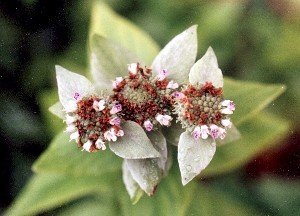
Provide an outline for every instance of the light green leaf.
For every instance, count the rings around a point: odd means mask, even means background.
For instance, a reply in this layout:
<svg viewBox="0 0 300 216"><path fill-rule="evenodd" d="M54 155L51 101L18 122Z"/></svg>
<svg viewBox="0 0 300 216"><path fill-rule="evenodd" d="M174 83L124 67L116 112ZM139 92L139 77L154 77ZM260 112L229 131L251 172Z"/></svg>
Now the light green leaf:
<svg viewBox="0 0 300 216"><path fill-rule="evenodd" d="M63 107L61 103L59 101L57 102L53 105L50 108L49 106L49 111L53 114L62 119L65 119L65 112L63 111Z"/></svg>
<svg viewBox="0 0 300 216"><path fill-rule="evenodd" d="M37 174L31 179L23 190L14 202L7 213L7 215L17 216L20 215L34 215L59 206L76 199L90 194L99 193L106 193L110 191L112 181L116 180L116 177L113 177L113 175L108 176L94 177L73 177L61 175L53 174Z"/></svg>
<svg viewBox="0 0 300 216"><path fill-rule="evenodd" d="M233 100L236 105L236 109L231 117L232 121L238 128L241 123L252 117L262 110L275 99L281 94L285 91L285 86L280 84L266 84L254 82L242 81L235 80L227 78L225 80L224 89L225 99Z"/></svg>
<svg viewBox="0 0 300 216"><path fill-rule="evenodd" d="M93 35L91 39L90 46L90 70L96 86L100 89L112 90L112 81L116 79L116 77L123 77L128 75L127 64L134 62L139 62L139 59L133 56L129 51L118 46L113 43L113 42L106 39L101 36L97 35Z"/></svg>
<svg viewBox="0 0 300 216"><path fill-rule="evenodd" d="M146 33L131 22L115 13L112 9L105 4L99 1L94 1L91 20L90 35L90 39L92 35L97 34L107 38L115 43L125 48L130 51L136 56L140 58L140 60L149 66L156 55L159 51L159 47L151 37Z"/></svg>
<svg viewBox="0 0 300 216"><path fill-rule="evenodd" d="M195 25L173 38L161 51L154 60L152 64L152 68L155 75L161 71L161 70L166 69L169 71L169 79L173 79L177 82L181 83L185 82L188 78L188 74L196 59L197 51L197 26Z"/></svg>
<svg viewBox="0 0 300 216"><path fill-rule="evenodd" d="M118 157L108 150L104 151L100 151L95 153L90 153L84 152L77 148L76 144L72 142L69 142L69 135L66 133L61 133L57 135L48 148L39 158L33 165L33 170L38 173L60 173L68 175L79 176L102 176L108 173L112 173L121 170L121 162Z"/></svg>
<svg viewBox="0 0 300 216"><path fill-rule="evenodd" d="M212 82L213 85L218 88L223 86L223 78L222 71L219 69L216 55L211 47L209 47L204 56L194 64L190 71L189 76L189 82L194 85L198 83L203 84L207 82Z"/></svg>
<svg viewBox="0 0 300 216"><path fill-rule="evenodd" d="M127 166L127 164L125 160L124 159L122 166L122 175L123 181L125 185L127 191L131 199L133 204L137 203L142 196L144 192L143 191L138 184L133 178Z"/></svg>
<svg viewBox="0 0 300 216"><path fill-rule="evenodd" d="M200 174L200 172L206 168L212 159L215 153L216 149L216 145L215 141L210 138L205 140L203 139L195 140L193 136L188 132L183 132L180 136L178 147L178 161L181 174L182 184L185 185L189 182L195 177Z"/></svg>
<svg viewBox="0 0 300 216"><path fill-rule="evenodd" d="M155 158L160 157L160 155L158 151L154 148L150 140L143 129L140 125L132 121L126 121L122 126L122 127L124 131L124 136L120 137L116 142L110 142L109 145L110 149L117 155L120 157L128 159L136 159Z"/></svg>
<svg viewBox="0 0 300 216"><path fill-rule="evenodd" d="M56 74L58 89L59 99L64 108L67 108L70 101L70 100L74 100L74 94L79 92L80 96L84 96L91 95L95 93L95 90L92 84L88 79L81 75L76 73L71 72L64 68L60 66L56 66Z"/></svg>
<svg viewBox="0 0 300 216"><path fill-rule="evenodd" d="M261 113L255 117L248 120L239 125L239 129L242 135L241 139L230 144L218 147L215 155L210 165L202 172L206 176L211 176L229 172L242 166L254 157L269 148L274 147L278 143L280 139L284 138L289 126L288 122L279 118L266 113Z"/></svg>

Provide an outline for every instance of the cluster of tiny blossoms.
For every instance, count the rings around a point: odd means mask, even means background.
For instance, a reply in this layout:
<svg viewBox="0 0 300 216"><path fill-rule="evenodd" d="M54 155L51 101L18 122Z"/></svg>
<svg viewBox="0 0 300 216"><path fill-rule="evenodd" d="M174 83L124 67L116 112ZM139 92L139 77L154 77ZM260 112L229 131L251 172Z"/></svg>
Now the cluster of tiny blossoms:
<svg viewBox="0 0 300 216"><path fill-rule="evenodd" d="M185 128L192 133L193 137L196 139L202 138L203 139L207 139L209 135L214 139L221 138L219 139L224 139L226 134L226 129L232 126L229 116L232 114L235 109L235 105L232 101L223 99L223 92L222 88L215 88L212 83L206 82L205 84L191 85L185 86L181 92L176 92L176 102L174 106L175 107L174 111L177 116L177 120L181 123L183 128Z"/></svg>
<svg viewBox="0 0 300 216"><path fill-rule="evenodd" d="M70 101L68 108L64 111L66 111L66 120L67 126L66 131L71 133L70 140L74 140L77 142L78 146L89 152L95 152L101 149L106 150L105 141L116 141L118 137L123 136L124 133L121 127L121 120L117 114L122 110L122 106L116 102L109 102L109 100L105 98L96 96L83 97L78 93L74 93L74 100Z"/></svg>
<svg viewBox="0 0 300 216"><path fill-rule="evenodd" d="M168 71L164 70L160 71L157 76L152 76L152 70L148 68L142 68L137 62L128 66L129 73L128 76L122 77L117 77L113 84L113 92L112 99L119 102L122 106L123 110L119 114L120 118L133 121L144 127L146 131L150 131L156 128L159 124L163 126L170 126L172 118L171 116L171 112L174 99L173 94L179 85L172 80L167 79Z"/></svg>

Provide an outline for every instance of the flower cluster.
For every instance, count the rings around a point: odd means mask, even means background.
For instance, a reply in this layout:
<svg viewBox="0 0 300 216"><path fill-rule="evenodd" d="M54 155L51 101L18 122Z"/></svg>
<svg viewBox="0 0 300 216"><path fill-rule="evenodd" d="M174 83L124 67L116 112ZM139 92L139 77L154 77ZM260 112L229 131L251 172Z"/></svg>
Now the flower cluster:
<svg viewBox="0 0 300 216"><path fill-rule="evenodd" d="M77 142L78 146L89 152L94 152L101 149L106 150L105 141L116 141L118 137L123 136L124 133L120 125L122 120L116 115L123 109L121 105L117 103L108 103L107 99L100 97L94 96L86 97L82 97L77 91L74 95L74 100L70 100L67 107L65 108L66 114L65 122L67 123L66 133L67 132L71 133L70 140L74 140Z"/></svg>
<svg viewBox="0 0 300 216"><path fill-rule="evenodd" d="M175 113L177 114L178 118L177 120L181 123L183 128L185 128L192 133L192 135L196 140L200 138L207 139L209 135L215 140L216 138L225 139L226 129L231 127L232 124L228 115L232 114L235 109L235 105L232 101L223 99L223 92L222 88L217 88L213 86L211 82L207 82L203 84L190 85L186 86L181 92L176 93Z"/></svg>
<svg viewBox="0 0 300 216"><path fill-rule="evenodd" d="M171 113L173 98L172 94L179 85L172 80L168 80L168 70L161 70L157 76L152 76L152 70L149 68L143 68L137 63L133 63L128 66L129 75L124 77L117 77L113 84L113 92L112 99L119 102L122 106L123 110L119 115L122 119L133 121L144 127L146 131L152 131L158 123L163 126L170 126L171 120L172 120Z"/></svg>

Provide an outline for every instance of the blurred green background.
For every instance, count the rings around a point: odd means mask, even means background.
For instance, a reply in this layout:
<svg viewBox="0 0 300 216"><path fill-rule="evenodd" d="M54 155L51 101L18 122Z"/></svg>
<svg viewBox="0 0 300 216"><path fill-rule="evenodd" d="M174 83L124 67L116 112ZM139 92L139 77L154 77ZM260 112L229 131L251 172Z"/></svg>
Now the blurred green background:
<svg viewBox="0 0 300 216"><path fill-rule="evenodd" d="M239 170L221 177L218 187L225 197L227 192L240 185L241 190L232 195L237 199L251 199L256 196L257 204L264 214L279 215L297 215L300 211L300 129L299 125L300 93L300 2L295 0L249 0L217 1L175 0L171 1L149 0L108 0L107 3L117 12L132 21L151 35L162 47L174 36L193 24L198 24L199 58L208 47L212 45L218 57L220 67L225 75L244 80L250 80L268 83L281 83L287 85L287 91L269 106L268 110L290 121L292 126L289 132L280 140L272 140L278 144L276 148L267 149ZM82 0L64 1L56 0L50 1L23 0L19 1L0 1L0 165L2 183L0 187L0 213L6 209L32 174L30 167L34 161L47 146L54 135L61 127L60 121L55 122L55 127L49 126L54 117L48 114L47 107L56 101L54 64L60 64L67 68L85 71L87 67L87 42L92 1ZM227 182L222 188L222 181Z"/></svg>

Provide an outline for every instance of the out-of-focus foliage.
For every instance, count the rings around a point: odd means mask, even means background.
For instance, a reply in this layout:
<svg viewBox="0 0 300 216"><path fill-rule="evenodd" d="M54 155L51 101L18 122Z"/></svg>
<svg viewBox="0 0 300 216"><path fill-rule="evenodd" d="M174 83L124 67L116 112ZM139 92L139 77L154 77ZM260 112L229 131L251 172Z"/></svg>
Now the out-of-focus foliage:
<svg viewBox="0 0 300 216"><path fill-rule="evenodd" d="M0 105L1 157L1 173L10 163L10 177L4 185L9 185L14 189L3 192L16 194L30 174L29 167L33 160L43 147L63 126L62 121L48 112L48 107L56 101L54 65L59 63L71 70L87 72L87 43L92 1L77 0L71 4L64 1L45 4L41 1L23 0L11 9L6 9L26 18L23 22L14 15L9 17L3 8L11 6L0 6L0 61L1 101ZM264 181L251 180L240 175L219 176L211 179L205 184L198 185L194 182L183 188L179 183L179 176L173 174L162 182L154 198L143 197L136 206L132 206L121 182L120 174L100 178L92 174L98 167L88 166L91 160L84 161L79 151L64 139L61 143L56 142L64 135L59 135L43 157L35 164L34 169L38 172L19 196L19 200L13 208L13 215L35 214L54 209L52 213L64 215L106 215L127 214L148 215L169 214L188 215L192 214L207 215L242 215L246 214L293 215L300 214L297 206L299 202L299 182L277 179L271 176L265 177ZM214 48L224 74L245 80L286 84L287 90L283 96L274 102L270 110L293 121L295 126L299 121L300 93L299 89L300 51L299 3L295 1L285 1L271 0L217 1L201 2L193 0L182 1L178 0L170 1L146 0L148 1L108 0L109 5L122 15L128 18L151 35L162 46L174 36L192 24L198 24L199 57L210 45ZM243 121L238 127L246 136L241 140L218 149L216 156L204 174L208 176L220 175L225 172L245 173L241 166L260 153L277 144L286 136L291 135L286 130L288 126L286 121L264 112L251 119ZM58 158L64 154L69 156L74 153L74 159L66 162L73 162L74 170L68 170L62 165L59 170L54 164L44 162L62 161ZM87 175L76 177L76 163L85 163ZM44 11L51 11L50 5L58 4L55 15ZM41 18L41 24L34 26L31 20ZM105 29L115 34L116 28L112 25ZM116 35L110 40L117 40L121 36ZM274 95L281 90L274 87ZM115 193L119 195L117 199L111 195ZM155 44L153 54L158 49ZM7 194L3 198L12 199ZM40 15L39 11L44 12L45 16ZM66 149L58 148L60 144ZM14 91L18 94L15 98Z"/></svg>

